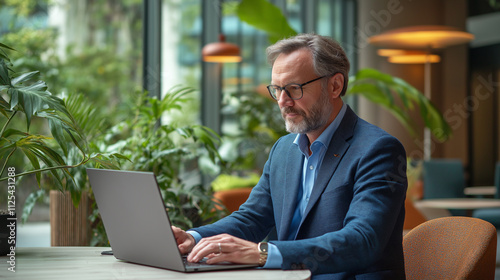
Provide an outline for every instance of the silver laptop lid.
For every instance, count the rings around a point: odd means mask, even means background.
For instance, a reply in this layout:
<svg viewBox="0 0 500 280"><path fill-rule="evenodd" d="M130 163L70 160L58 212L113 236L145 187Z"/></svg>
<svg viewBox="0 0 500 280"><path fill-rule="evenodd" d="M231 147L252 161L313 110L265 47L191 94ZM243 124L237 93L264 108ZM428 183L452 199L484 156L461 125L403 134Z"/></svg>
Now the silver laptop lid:
<svg viewBox="0 0 500 280"><path fill-rule="evenodd" d="M228 263L212 265L204 264L185 264L177 246L175 238L171 229L171 224L154 174L150 172L144 172L94 169L88 168L87 172L93 192L115 257L126 261L179 271L191 272L245 268L258 266L253 264L236 264Z"/></svg>
<svg viewBox="0 0 500 280"><path fill-rule="evenodd" d="M171 229L169 219L154 174L147 172L121 171L97 169L86 169L100 214L103 220L113 253L116 258L136 263L165 268L180 271L185 271L184 265Z"/></svg>

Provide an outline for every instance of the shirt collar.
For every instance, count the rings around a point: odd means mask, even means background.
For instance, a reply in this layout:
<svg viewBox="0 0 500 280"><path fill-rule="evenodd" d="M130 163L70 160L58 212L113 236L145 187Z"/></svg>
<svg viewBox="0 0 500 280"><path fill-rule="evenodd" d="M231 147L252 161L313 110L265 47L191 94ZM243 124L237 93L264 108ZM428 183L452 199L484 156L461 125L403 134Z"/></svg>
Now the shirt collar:
<svg viewBox="0 0 500 280"><path fill-rule="evenodd" d="M338 114L334 120L322 133L311 145L315 143L320 143L326 147L328 147L332 137L335 132L339 126L345 114L347 106L345 102ZM295 139L293 143L297 145L304 155L309 155L309 140L305 134L298 134Z"/></svg>

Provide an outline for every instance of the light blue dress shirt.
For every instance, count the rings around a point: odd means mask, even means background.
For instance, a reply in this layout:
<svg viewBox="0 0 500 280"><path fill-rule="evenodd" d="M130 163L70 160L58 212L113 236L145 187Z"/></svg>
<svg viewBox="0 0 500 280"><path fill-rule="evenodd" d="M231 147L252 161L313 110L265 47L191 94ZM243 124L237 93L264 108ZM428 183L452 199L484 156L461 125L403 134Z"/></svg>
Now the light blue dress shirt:
<svg viewBox="0 0 500 280"><path fill-rule="evenodd" d="M299 191L297 199L297 207L294 213L290 227L290 231L288 236L288 240L294 240L296 236L298 228L302 220L303 213L305 212L312 190L314 186L318 170L319 170L328 146L333 135L339 126L345 114L347 105L344 103L339 113L335 119L315 141L310 145L311 155L309 155L309 140L305 134L298 134L294 142L300 150L304 156L304 161L302 174L302 187ZM283 260L282 256L276 246L271 241L268 245L268 258L266 263L263 268L281 268ZM201 240L201 236L198 232L190 230L186 232L193 236L197 243Z"/></svg>

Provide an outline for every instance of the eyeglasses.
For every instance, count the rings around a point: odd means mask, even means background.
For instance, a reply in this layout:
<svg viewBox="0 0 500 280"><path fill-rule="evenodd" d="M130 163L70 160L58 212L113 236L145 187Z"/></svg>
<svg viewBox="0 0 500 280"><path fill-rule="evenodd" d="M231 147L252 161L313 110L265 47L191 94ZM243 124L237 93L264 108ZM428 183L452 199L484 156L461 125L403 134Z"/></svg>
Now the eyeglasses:
<svg viewBox="0 0 500 280"><path fill-rule="evenodd" d="M275 85L271 85L267 86L267 88L270 94L274 99L278 101L281 97L283 90L284 90L289 97L294 100L302 99L303 95L303 86L309 84L313 82L321 79L325 77L327 77L327 74L326 76L322 76L301 84L293 83L288 84L283 87L282 87Z"/></svg>

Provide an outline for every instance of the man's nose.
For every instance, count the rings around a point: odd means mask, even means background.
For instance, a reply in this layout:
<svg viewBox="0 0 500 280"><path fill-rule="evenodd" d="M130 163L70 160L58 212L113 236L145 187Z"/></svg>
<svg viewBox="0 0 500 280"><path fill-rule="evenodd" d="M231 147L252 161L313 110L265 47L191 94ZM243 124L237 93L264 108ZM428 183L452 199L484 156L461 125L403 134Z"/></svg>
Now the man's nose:
<svg viewBox="0 0 500 280"><path fill-rule="evenodd" d="M289 96L285 89L282 89L280 92L278 102L281 108L282 107L288 104L293 103L294 100Z"/></svg>

